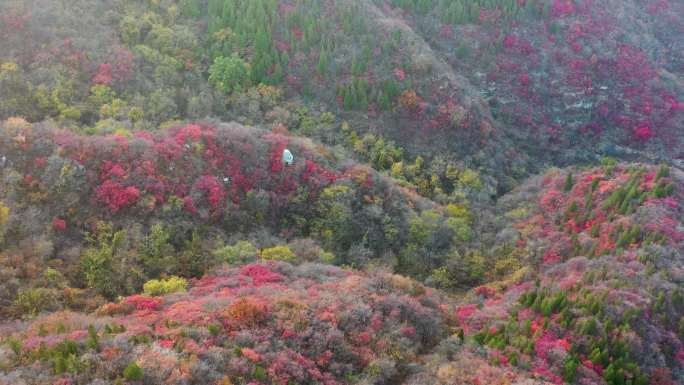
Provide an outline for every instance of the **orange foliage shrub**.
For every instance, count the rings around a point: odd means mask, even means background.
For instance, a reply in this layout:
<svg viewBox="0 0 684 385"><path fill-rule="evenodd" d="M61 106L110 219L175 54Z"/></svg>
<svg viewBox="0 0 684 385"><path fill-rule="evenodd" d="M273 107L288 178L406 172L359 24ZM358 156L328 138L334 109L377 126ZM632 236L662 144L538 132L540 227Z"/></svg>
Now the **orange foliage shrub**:
<svg viewBox="0 0 684 385"><path fill-rule="evenodd" d="M268 318L269 312L268 306L253 299L247 298L241 298L230 305L227 311L228 320L231 326L246 327L253 327L263 322Z"/></svg>
<svg viewBox="0 0 684 385"><path fill-rule="evenodd" d="M420 100L417 94L414 90L405 90L399 97L399 101L400 105L406 109L413 110L417 109L419 106Z"/></svg>
<svg viewBox="0 0 684 385"><path fill-rule="evenodd" d="M99 316L103 316L126 315L132 313L135 308L132 304L124 303L108 303L103 305L96 310L96 314Z"/></svg>

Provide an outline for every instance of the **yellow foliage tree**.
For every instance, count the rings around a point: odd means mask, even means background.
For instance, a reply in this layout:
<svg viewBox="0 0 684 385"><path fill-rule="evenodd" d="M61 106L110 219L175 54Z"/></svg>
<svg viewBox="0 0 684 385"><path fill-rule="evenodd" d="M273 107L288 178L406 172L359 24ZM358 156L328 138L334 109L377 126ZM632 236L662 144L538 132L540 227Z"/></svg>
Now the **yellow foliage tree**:
<svg viewBox="0 0 684 385"><path fill-rule="evenodd" d="M154 279L147 282L143 285L143 289L145 294L155 296L178 292L185 292L187 289L187 281L183 278L173 276L167 279L162 279L158 280Z"/></svg>
<svg viewBox="0 0 684 385"><path fill-rule="evenodd" d="M288 246L275 246L275 247L263 249L260 254L262 259L271 260L276 260L289 262L293 262L296 258L295 254L291 250Z"/></svg>
<svg viewBox="0 0 684 385"><path fill-rule="evenodd" d="M8 221L9 217L9 208L5 206L1 201L0 203L0 226L4 226Z"/></svg>

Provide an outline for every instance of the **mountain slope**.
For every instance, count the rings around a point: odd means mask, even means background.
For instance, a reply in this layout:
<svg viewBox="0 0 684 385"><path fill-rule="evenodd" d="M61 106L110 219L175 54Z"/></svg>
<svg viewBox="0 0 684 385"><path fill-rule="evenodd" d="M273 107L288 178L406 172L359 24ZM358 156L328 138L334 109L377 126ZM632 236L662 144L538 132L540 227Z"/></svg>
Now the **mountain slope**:
<svg viewBox="0 0 684 385"><path fill-rule="evenodd" d="M123 297L88 314L67 311L42 315L29 322L4 325L8 344L2 349L6 369L3 380L18 384L87 383L95 378L141 380L145 383L275 383L448 384L512 383L519 384L669 384L681 382L684 371L682 333L683 225L680 220L683 176L679 171L638 164L608 164L604 167L556 171L530 180L499 203L510 222L498 235L498 247L509 243L511 258L519 258L524 267L501 280L474 289L460 300L401 276L381 272L365 273L308 263L297 266L261 257L260 262L234 267L221 267L202 278L167 286L145 284L145 294Z"/></svg>
<svg viewBox="0 0 684 385"><path fill-rule="evenodd" d="M642 165L608 164L604 167L554 172L531 180L500 203L512 223L499 234L499 240L513 247L511 255L523 256L525 267L507 281L492 284L473 290L471 303L462 305L456 311L459 325L465 336L473 336L476 346L482 346L495 368L485 365L470 378L504 373L521 368L553 383L643 384L680 383L684 372L684 319L683 268L684 226L681 221L681 189L684 175L681 171ZM440 383L439 372L458 373L468 367L472 354L481 350L468 345L462 349L446 344L444 351L432 356L429 374L417 376L415 383Z"/></svg>
<svg viewBox="0 0 684 385"><path fill-rule="evenodd" d="M684 226L682 222L684 99L684 1L676 0L9 0L0 2L0 326L0 383L21 384L379 384L548 384L667 385L684 383Z"/></svg>
<svg viewBox="0 0 684 385"><path fill-rule="evenodd" d="M446 330L444 308L439 307L444 299L438 294L406 278L385 274L360 274L328 266L308 264L297 267L281 262L277 263L246 265L238 269L225 269L193 282L187 293L177 293L162 297L134 296L125 298L118 304L104 305L98 312L99 316L62 312L39 318L14 333L16 351L3 348L3 356L15 364L14 369L0 376L0 381L14 384L99 383L116 378L159 384L165 383L218 384L259 383L341 384L355 382L394 383L404 377L418 354L434 345ZM134 364L140 368L140 377L134 377L127 368Z"/></svg>
<svg viewBox="0 0 684 385"><path fill-rule="evenodd" d="M41 286L40 271L45 264L65 274L71 286L89 288L109 298L140 290L144 281L166 273L196 278L223 260L218 254L222 247L249 237L260 249L281 243L305 241L321 245L302 253L315 260L326 256L328 262L361 266L381 262L403 273L425 277L453 252L480 238L472 234L473 219L467 206L435 204L368 167L345 160L345 153L337 154L308 140L235 124L177 126L157 133L135 132L127 136L81 136L16 119L5 122L0 140L4 183L0 195L5 214L1 231L6 278L3 311L9 315L16 292L30 282ZM292 165L283 164L282 155L287 147L296 157Z"/></svg>
<svg viewBox="0 0 684 385"><path fill-rule="evenodd" d="M677 161L683 155L679 138L683 122L681 41L682 5L681 1L575 2L556 0L452 2L436 1L256 1L186 1L97 3L97 7L80 7L74 2L57 7L52 1L11 1L3 5L3 87L11 91L5 96L0 118L21 115L33 122L51 118L92 131L111 132L119 128L152 128L173 119L199 119L208 116L250 124L279 124L334 145L346 141L341 135L301 124L296 118L301 106L336 113L335 122L348 121L359 136L371 132L406 149L398 160L413 161L416 157L461 162L487 176L486 184L500 193L510 190L518 180L540 171L546 163L561 165L598 160L603 154L633 160ZM209 78L214 60L234 56L247 67L244 76L231 78L242 92L223 88ZM265 102L246 90L261 83L277 86L284 92L284 99ZM78 33L99 24L94 40L82 40ZM242 22L247 16L262 21L261 27Z"/></svg>

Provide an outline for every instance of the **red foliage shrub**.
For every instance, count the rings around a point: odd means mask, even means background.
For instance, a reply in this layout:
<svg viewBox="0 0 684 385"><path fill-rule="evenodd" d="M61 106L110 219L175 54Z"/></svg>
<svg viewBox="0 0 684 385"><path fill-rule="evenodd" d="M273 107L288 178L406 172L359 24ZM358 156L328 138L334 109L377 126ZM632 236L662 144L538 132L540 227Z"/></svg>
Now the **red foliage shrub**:
<svg viewBox="0 0 684 385"><path fill-rule="evenodd" d="M548 379L552 383L557 385L561 385L565 383L562 378L551 371L547 366L545 361L539 363L534 367L533 372L535 376Z"/></svg>
<svg viewBox="0 0 684 385"><path fill-rule="evenodd" d="M158 310L162 304L162 300L157 297L153 297L142 295L134 295L125 298L122 302L125 305L133 306L137 310Z"/></svg>
<svg viewBox="0 0 684 385"><path fill-rule="evenodd" d="M112 63L111 74L113 80L117 82L122 82L128 80L134 72L134 56L131 51L124 47L117 47L112 52L109 62Z"/></svg>
<svg viewBox="0 0 684 385"><path fill-rule="evenodd" d="M133 133L133 137L137 138L142 139L148 142L154 142L154 137L152 134L152 133L144 131L137 131Z"/></svg>
<svg viewBox="0 0 684 385"><path fill-rule="evenodd" d="M442 27L440 31L440 37L446 39L451 39L454 37L454 33L453 29L450 25L446 25Z"/></svg>
<svg viewBox="0 0 684 385"><path fill-rule="evenodd" d="M172 339L163 339L156 342L162 347L168 349L172 349L175 344L175 341Z"/></svg>
<svg viewBox="0 0 684 385"><path fill-rule="evenodd" d="M105 180L115 178L119 179L123 179L127 176L127 172L120 163L116 163L111 161L105 161L103 165L103 169L100 175L101 180Z"/></svg>
<svg viewBox="0 0 684 385"><path fill-rule="evenodd" d="M495 295L496 294L496 290L494 288L486 286L480 286L476 288L475 287L474 291L476 295L482 296L485 298L489 298Z"/></svg>
<svg viewBox="0 0 684 385"><path fill-rule="evenodd" d="M648 57L644 51L636 47L625 45L621 45L618 50L618 55L616 59L616 68L617 74L622 81L630 83L636 81L646 81L655 77L655 73L652 69Z"/></svg>
<svg viewBox="0 0 684 385"><path fill-rule="evenodd" d="M477 312L477 305L471 304L460 306L456 310L456 318L461 325L467 323L470 318Z"/></svg>
<svg viewBox="0 0 684 385"><path fill-rule="evenodd" d="M31 18L31 13L28 11L23 14L11 13L1 15L0 19L2 27L1 31L3 35L8 35L12 32L16 32L21 31L25 28L26 24Z"/></svg>
<svg viewBox="0 0 684 385"><path fill-rule="evenodd" d="M282 52L289 51L291 48L290 44L280 41L276 41L275 43L276 49L280 52Z"/></svg>
<svg viewBox="0 0 684 385"><path fill-rule="evenodd" d="M30 174L26 175L25 175L23 179L23 183L28 187L32 186L35 181L32 175Z"/></svg>
<svg viewBox="0 0 684 385"><path fill-rule="evenodd" d="M534 350L537 357L544 360L548 359L548 355L550 351L558 346L558 340L554 334L549 331L545 331L535 342Z"/></svg>
<svg viewBox="0 0 684 385"><path fill-rule="evenodd" d="M400 81L404 81L406 79L406 75L404 70L400 68L395 68L394 70L394 74L396 78Z"/></svg>
<svg viewBox="0 0 684 385"><path fill-rule="evenodd" d="M648 125L644 125L635 129L634 134L635 139L642 142L646 142L647 141L651 138L655 136L654 132L652 131Z"/></svg>
<svg viewBox="0 0 684 385"><path fill-rule="evenodd" d="M552 16L557 18L569 16L574 14L576 10L575 11L575 6L573 0L555 0L552 6L551 11Z"/></svg>
<svg viewBox="0 0 684 385"><path fill-rule="evenodd" d="M287 145L284 141L280 141L272 144L271 161L271 172L276 173L282 171L284 166L282 160L283 153Z"/></svg>
<svg viewBox="0 0 684 385"><path fill-rule="evenodd" d="M551 252L547 252L543 257L543 262L546 264L551 264L555 263L560 262L561 258L561 256L555 253Z"/></svg>
<svg viewBox="0 0 684 385"><path fill-rule="evenodd" d="M582 360L582 364L589 369L592 370L599 375L603 375L603 369L602 365L595 363L588 359Z"/></svg>
<svg viewBox="0 0 684 385"><path fill-rule="evenodd" d="M684 347L682 347L676 354L674 358L681 366L684 366Z"/></svg>
<svg viewBox="0 0 684 385"><path fill-rule="evenodd" d="M196 214L197 213L197 209L192 198L193 197L187 196L183 198L184 206L185 210L192 214Z"/></svg>
<svg viewBox="0 0 684 385"><path fill-rule="evenodd" d="M654 370L651 376L650 380L649 385L676 385L672 377L671 370L668 368L659 368Z"/></svg>
<svg viewBox="0 0 684 385"><path fill-rule="evenodd" d="M416 331L415 327L409 326L401 328L400 332L405 336L409 338L414 338L416 335Z"/></svg>
<svg viewBox="0 0 684 385"><path fill-rule="evenodd" d="M355 339L357 344L364 346L369 345L372 339L371 335L367 331L363 331L357 335Z"/></svg>
<svg viewBox="0 0 684 385"><path fill-rule="evenodd" d="M300 28L295 26L295 27L292 28L291 31L295 36L298 39L296 40L301 40L304 34L303 30Z"/></svg>
<svg viewBox="0 0 684 385"><path fill-rule="evenodd" d="M121 183L107 180L95 189L95 193L96 197L96 201L105 204L112 213L118 212L121 208L135 204L140 199L140 192L138 188L134 186L123 186Z"/></svg>
<svg viewBox="0 0 684 385"><path fill-rule="evenodd" d="M544 193L540 201L540 208L548 213L552 213L557 212L561 208L564 203L564 198L563 194L559 191L554 189L550 189Z"/></svg>
<svg viewBox="0 0 684 385"><path fill-rule="evenodd" d="M528 74L526 73L524 73L519 76L519 81L522 86L526 86L525 87L530 85L530 78Z"/></svg>
<svg viewBox="0 0 684 385"><path fill-rule="evenodd" d="M226 198L226 194L222 186L214 176L205 175L201 177L197 182L194 187L204 192L208 199L212 209L216 210L222 207Z"/></svg>
<svg viewBox="0 0 684 385"><path fill-rule="evenodd" d="M47 164L47 160L43 157L39 157L35 159L33 163L35 168L42 168L46 166Z"/></svg>
<svg viewBox="0 0 684 385"><path fill-rule="evenodd" d="M182 145L188 142L198 142L202 137L203 132L201 127L197 125L193 124L188 124L190 125L183 126L174 137L177 144Z"/></svg>
<svg viewBox="0 0 684 385"><path fill-rule="evenodd" d="M498 350L493 350L490 352L490 356L492 360L500 365L505 365L509 364L508 357Z"/></svg>
<svg viewBox="0 0 684 385"><path fill-rule="evenodd" d="M112 72L112 65L108 63L104 63L99 66L99 68L97 73L94 77L92 81L94 84L109 85L111 84L113 79Z"/></svg>
<svg viewBox="0 0 684 385"><path fill-rule="evenodd" d="M321 189L337 180L337 172L306 158L312 150L296 149L300 157L292 167L285 167L282 161L282 155L289 138L278 134L267 134L261 138L193 124L189 124L154 134L136 132L133 139L112 136L108 137L95 136L86 138L60 133L54 136L60 152L66 157L78 162L88 170L87 177L94 186L92 201L105 205L113 214L125 207L135 204L145 196L147 207L151 210L179 197L183 200L185 211L191 214L205 213L199 209L208 206L214 216L223 213L223 209L229 200L237 206L246 193L256 188L276 193L279 197L270 201L271 207L276 210L287 205L292 193L298 189L300 180L313 200ZM258 152L263 149L254 145L263 139L270 144L271 150L267 152ZM27 185L33 182L33 178L26 178Z"/></svg>
<svg viewBox="0 0 684 385"><path fill-rule="evenodd" d="M277 273L273 272L263 265L259 264L251 264L245 266L241 268L240 273L241 274L250 278L251 278L253 286L259 286L270 283L274 283L281 282L284 277Z"/></svg>
<svg viewBox="0 0 684 385"><path fill-rule="evenodd" d="M55 217L52 222L52 226L53 230L60 232L64 232L67 228L67 224L65 220Z"/></svg>
<svg viewBox="0 0 684 385"><path fill-rule="evenodd" d="M52 385L73 385L73 381L71 379L67 378L61 378L52 383L54 384Z"/></svg>
<svg viewBox="0 0 684 385"><path fill-rule="evenodd" d="M242 348L241 350L241 354L246 358L251 361L251 362L256 363L262 360L262 356L252 349L248 348Z"/></svg>

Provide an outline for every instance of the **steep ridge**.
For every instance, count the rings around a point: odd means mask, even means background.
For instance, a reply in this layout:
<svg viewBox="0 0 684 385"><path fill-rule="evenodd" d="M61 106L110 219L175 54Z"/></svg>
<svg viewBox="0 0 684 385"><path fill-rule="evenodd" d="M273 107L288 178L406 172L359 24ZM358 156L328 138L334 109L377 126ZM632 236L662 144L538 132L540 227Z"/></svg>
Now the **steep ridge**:
<svg viewBox="0 0 684 385"><path fill-rule="evenodd" d="M499 241L510 244L515 250L510 254L526 256L524 267L504 281L477 288L471 294L471 302L457 307L456 314L460 337L452 337L429 360L431 370L417 376L412 383L442 383L448 378L467 376L461 383L497 383L505 376L515 383L531 375L555 383L638 384L681 383L684 367L684 294L681 287L684 277L684 226L681 221L683 172L637 164L608 164L601 168L557 170L533 179L501 201L500 207L512 223L498 234ZM471 335L473 345L460 343ZM484 351L489 364L479 355Z"/></svg>
<svg viewBox="0 0 684 385"><path fill-rule="evenodd" d="M442 53L454 69L469 79L485 96L495 114L498 129L515 141L516 147L539 159L553 159L554 164L593 160L592 150L602 155L629 155L613 147L617 145L631 149L644 149L665 159L679 157L678 141L675 137L681 124L680 103L671 104L682 92L676 73L681 73L681 44L674 37L681 28L681 4L677 2L599 2L585 2L577 3L558 1L543 3L528 2L523 8L508 4L479 13L479 23L466 23L454 25L435 23L435 18L444 17L444 4L428 2L422 13L415 10L419 2L397 2L407 9L406 15L436 51ZM539 151L540 140L559 153ZM529 141L529 129L536 132L537 140ZM572 155L589 157L562 160ZM572 150L575 154L563 154L563 148Z"/></svg>
<svg viewBox="0 0 684 385"><path fill-rule="evenodd" d="M409 154L417 155L438 154L442 156L465 159L467 164L476 166L486 175L496 175L495 179L487 180L496 187L516 162L524 162L524 159L512 159L504 160L498 148L508 146L506 140L493 133L497 125L492 116L489 106L481 95L481 91L476 87L454 67L449 64L444 53L434 49L411 21L405 18L400 8L392 8L387 4L377 5L371 0L360 2L373 22L379 25L384 34L388 35L401 30L401 38L406 48L402 54L408 62L407 66L414 79L413 85L425 99L425 104L420 113L407 119L407 115L397 110L395 114L384 114L375 118L389 126L381 129L391 138L401 144Z"/></svg>

